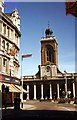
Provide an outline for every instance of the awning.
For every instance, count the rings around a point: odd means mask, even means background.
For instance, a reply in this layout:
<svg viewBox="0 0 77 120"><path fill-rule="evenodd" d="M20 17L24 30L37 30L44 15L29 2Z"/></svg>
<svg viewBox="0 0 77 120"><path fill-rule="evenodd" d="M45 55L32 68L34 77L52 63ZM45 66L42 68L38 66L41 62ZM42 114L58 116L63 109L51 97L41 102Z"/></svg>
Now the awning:
<svg viewBox="0 0 77 120"><path fill-rule="evenodd" d="M9 92L12 92L21 93L21 90L18 89L14 86L16 85L10 84L9 87Z"/></svg>
<svg viewBox="0 0 77 120"><path fill-rule="evenodd" d="M15 85L15 87L19 89L20 91L21 89L21 93L23 90L24 93L28 93L28 91L26 91L26 90L22 88L22 86Z"/></svg>
<svg viewBox="0 0 77 120"><path fill-rule="evenodd" d="M9 87L9 92L22 93L23 90L24 93L28 93L28 91L26 91L26 90L21 87L23 86L14 85L16 84L12 84L2 83L6 86ZM0 89L1 91L1 86L3 85L0 85Z"/></svg>

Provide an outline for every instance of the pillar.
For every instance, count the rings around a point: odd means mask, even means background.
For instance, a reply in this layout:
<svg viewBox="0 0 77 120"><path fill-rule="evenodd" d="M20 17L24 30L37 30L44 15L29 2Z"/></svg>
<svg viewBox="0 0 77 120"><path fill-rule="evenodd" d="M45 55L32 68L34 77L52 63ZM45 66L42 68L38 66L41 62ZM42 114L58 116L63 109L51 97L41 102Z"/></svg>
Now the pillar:
<svg viewBox="0 0 77 120"><path fill-rule="evenodd" d="M34 100L36 100L36 85L34 85Z"/></svg>
<svg viewBox="0 0 77 120"><path fill-rule="evenodd" d="M41 99L45 99L43 97L43 84L41 84Z"/></svg>
<svg viewBox="0 0 77 120"><path fill-rule="evenodd" d="M65 98L67 98L67 78L65 76L65 94L66 92Z"/></svg>
<svg viewBox="0 0 77 120"><path fill-rule="evenodd" d="M73 83L73 98L75 98L75 83Z"/></svg>
<svg viewBox="0 0 77 120"><path fill-rule="evenodd" d="M27 92L28 90L27 96L27 100L29 100L29 85L27 85Z"/></svg>
<svg viewBox="0 0 77 120"><path fill-rule="evenodd" d="M61 98L60 97L59 90L59 82L57 85L57 99Z"/></svg>
<svg viewBox="0 0 77 120"><path fill-rule="evenodd" d="M52 99L52 85L50 83L50 99Z"/></svg>

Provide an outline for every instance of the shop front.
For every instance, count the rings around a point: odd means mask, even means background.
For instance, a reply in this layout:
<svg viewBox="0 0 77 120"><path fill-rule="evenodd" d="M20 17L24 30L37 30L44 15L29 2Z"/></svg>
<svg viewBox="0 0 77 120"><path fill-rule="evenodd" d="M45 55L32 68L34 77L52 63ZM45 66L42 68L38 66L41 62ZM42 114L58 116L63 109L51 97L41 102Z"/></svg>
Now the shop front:
<svg viewBox="0 0 77 120"><path fill-rule="evenodd" d="M20 98L21 89L18 88L20 85L20 79L18 79L18 78L5 75L0 74L0 90L2 94L2 105L6 104L4 103L7 102L7 105L14 105L14 98ZM16 87L17 85L18 87ZM16 85L16 86L15 87L15 85Z"/></svg>

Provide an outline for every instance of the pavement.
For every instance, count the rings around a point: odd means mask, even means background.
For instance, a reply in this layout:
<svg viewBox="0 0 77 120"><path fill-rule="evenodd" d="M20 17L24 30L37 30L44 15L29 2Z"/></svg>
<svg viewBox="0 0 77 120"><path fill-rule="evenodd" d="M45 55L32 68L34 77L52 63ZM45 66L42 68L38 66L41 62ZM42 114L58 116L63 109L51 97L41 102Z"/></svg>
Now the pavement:
<svg viewBox="0 0 77 120"><path fill-rule="evenodd" d="M36 105L37 103L39 106L40 102L38 101L27 101L23 103L23 108L21 107L21 103L20 105L20 109L16 109L15 111L14 106L12 107L7 107L6 112L4 108L2 108L2 120L12 120L13 119L15 120L16 119L17 120L19 118L19 120L21 120L23 117L23 120L25 120L25 118L32 118L33 116L33 120L35 118L40 119L42 117L43 118L48 117L46 118L50 117L48 118L53 118L56 120L57 117L58 119L58 114L61 114L59 116L62 114L63 114L65 118L68 113L69 110L69 113L71 113L71 110L74 111L75 111L75 116L76 116L77 116L76 112L77 110L77 104L73 104L73 103L70 104L66 103L62 103L66 106L65 107L63 107L67 109L64 111L60 110L62 111L58 111L60 112L58 113L57 109L55 112L55 110L51 110L51 113L50 110L44 110L44 108L41 112L41 110L37 110ZM57 105L57 101L53 102L54 103L50 102L50 104L55 104L56 108L58 105L60 105L59 108L60 106L63 110L63 108L62 104L58 104ZM69 109L66 108L67 104L72 107L73 105L73 108ZM70 116L71 114L69 114L70 119L72 117ZM46 115L47 113L51 116ZM14 119L14 115L15 116L17 117ZM54 117L56 113L56 117L54 118ZM44 101L42 104L44 105ZM74 113L74 112L72 112L72 115ZM47 104L46 101L45 103ZM74 115L71 116L73 116L74 118ZM20 117L18 117L19 115ZM11 117L12 119L10 119Z"/></svg>

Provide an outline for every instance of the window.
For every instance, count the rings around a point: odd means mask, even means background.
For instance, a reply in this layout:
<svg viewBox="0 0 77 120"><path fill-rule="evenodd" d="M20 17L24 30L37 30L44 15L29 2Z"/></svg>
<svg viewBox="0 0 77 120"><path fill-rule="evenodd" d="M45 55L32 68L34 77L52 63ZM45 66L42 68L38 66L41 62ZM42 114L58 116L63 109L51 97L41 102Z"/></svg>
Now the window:
<svg viewBox="0 0 77 120"><path fill-rule="evenodd" d="M3 32L5 36L6 34L6 26L3 22Z"/></svg>
<svg viewBox="0 0 77 120"><path fill-rule="evenodd" d="M6 64L6 71L8 74L9 70L9 61L7 59Z"/></svg>
<svg viewBox="0 0 77 120"><path fill-rule="evenodd" d="M13 39L13 30L11 28L11 39Z"/></svg>
<svg viewBox="0 0 77 120"><path fill-rule="evenodd" d="M3 67L7 66L6 65L6 60L7 59L3 58Z"/></svg>
<svg viewBox="0 0 77 120"><path fill-rule="evenodd" d="M47 61L49 61L53 63L54 63L54 51L52 46L47 46Z"/></svg>
<svg viewBox="0 0 77 120"><path fill-rule="evenodd" d="M9 43L6 44L7 48L7 52L9 49Z"/></svg>
<svg viewBox="0 0 77 120"><path fill-rule="evenodd" d="M9 38L10 33L9 35L9 30L10 30L8 26L7 28L7 35Z"/></svg>
<svg viewBox="0 0 77 120"><path fill-rule="evenodd" d="M5 48L5 41L4 40L2 41L3 51Z"/></svg>

